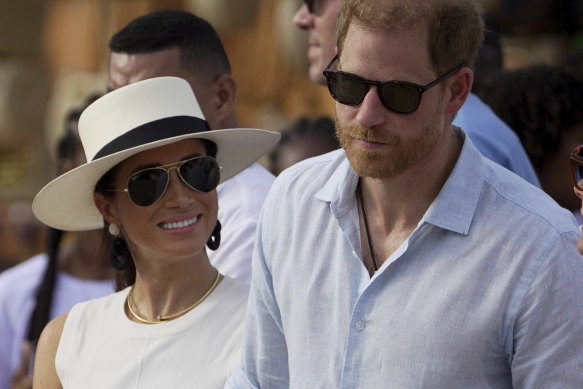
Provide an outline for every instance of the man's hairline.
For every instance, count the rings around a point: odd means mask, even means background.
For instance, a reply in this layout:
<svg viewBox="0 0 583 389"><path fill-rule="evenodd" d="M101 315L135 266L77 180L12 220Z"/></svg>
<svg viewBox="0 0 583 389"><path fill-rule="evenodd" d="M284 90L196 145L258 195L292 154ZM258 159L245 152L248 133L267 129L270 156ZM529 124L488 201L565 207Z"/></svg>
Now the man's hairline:
<svg viewBox="0 0 583 389"><path fill-rule="evenodd" d="M163 47L156 49L135 51L119 50L115 50L110 48L110 59L112 54L124 54L129 56L154 54L175 49L179 50L178 51L178 59L180 68L186 72L196 80L199 81L203 81L202 78L207 78L205 81L211 83L217 80L221 76L226 74L231 76L231 72L222 71L215 75L204 77L197 73L190 64L185 57L184 48L179 45L173 45L171 46Z"/></svg>

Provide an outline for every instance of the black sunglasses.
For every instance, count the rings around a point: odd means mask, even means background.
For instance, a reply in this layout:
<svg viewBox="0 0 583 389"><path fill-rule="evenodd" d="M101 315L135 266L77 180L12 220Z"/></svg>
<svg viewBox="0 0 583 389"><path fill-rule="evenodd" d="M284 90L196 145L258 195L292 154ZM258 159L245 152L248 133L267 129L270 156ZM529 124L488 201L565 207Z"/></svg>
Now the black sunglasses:
<svg viewBox="0 0 583 389"><path fill-rule="evenodd" d="M312 13L312 15L315 11L315 3L319 1L320 0L304 0L303 2L305 3L308 9L309 13Z"/></svg>
<svg viewBox="0 0 583 389"><path fill-rule="evenodd" d="M573 184L579 191L583 191L583 148L583 144L575 148L572 152L569 157L571 160L571 176Z"/></svg>
<svg viewBox="0 0 583 389"><path fill-rule="evenodd" d="M127 192L132 202L137 206L144 207L152 205L162 197L168 187L170 174L170 169L176 169L182 183L191 189L198 192L207 193L215 189L220 181L220 167L217 161L213 157L207 156L200 156L165 165L149 168L138 171L134 173L128 178L126 189L108 191L120 191Z"/></svg>
<svg viewBox="0 0 583 389"><path fill-rule="evenodd" d="M339 58L337 53L324 69L323 73L327 81L328 88L333 98L340 103L345 105L356 106L361 104L369 90L370 85L377 86L377 92L380 100L387 109L393 112L401 114L410 114L416 111L420 104L423 93L439 83L457 72L463 65L462 63L452 70L428 84L424 86L408 82L392 80L383 82L367 80L354 74L341 71L337 71L329 70L330 66Z"/></svg>

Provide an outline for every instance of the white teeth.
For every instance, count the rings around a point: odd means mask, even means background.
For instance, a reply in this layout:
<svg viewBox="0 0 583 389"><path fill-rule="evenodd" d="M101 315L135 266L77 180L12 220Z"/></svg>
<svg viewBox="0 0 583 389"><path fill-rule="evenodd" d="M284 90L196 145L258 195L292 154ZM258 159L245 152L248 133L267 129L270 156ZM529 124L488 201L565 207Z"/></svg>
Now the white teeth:
<svg viewBox="0 0 583 389"><path fill-rule="evenodd" d="M163 229L168 230L174 229L181 228L194 224L198 219L198 216L193 218L181 221L168 223L162 223L161 226Z"/></svg>

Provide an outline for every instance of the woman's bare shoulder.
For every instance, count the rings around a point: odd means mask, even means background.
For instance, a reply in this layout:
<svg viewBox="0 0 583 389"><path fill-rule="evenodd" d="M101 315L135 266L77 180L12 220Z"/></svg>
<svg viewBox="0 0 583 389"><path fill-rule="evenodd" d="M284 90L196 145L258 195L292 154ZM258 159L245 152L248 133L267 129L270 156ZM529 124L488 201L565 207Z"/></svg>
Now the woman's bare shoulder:
<svg viewBox="0 0 583 389"><path fill-rule="evenodd" d="M43 330L39 340L35 359L33 383L33 388L62 389L61 383L56 372L55 359L61 336L68 314L65 313L50 321Z"/></svg>

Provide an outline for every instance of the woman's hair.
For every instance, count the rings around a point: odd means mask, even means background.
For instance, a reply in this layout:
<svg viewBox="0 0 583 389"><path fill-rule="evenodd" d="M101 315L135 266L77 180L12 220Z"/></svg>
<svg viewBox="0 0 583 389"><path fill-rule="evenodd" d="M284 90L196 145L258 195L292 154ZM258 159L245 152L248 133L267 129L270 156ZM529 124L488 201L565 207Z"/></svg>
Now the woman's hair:
<svg viewBox="0 0 583 389"><path fill-rule="evenodd" d="M57 262L60 244L63 236L63 231L49 227L47 234L47 243L46 251L48 258L47 266L36 292L36 300L29 323L26 339L34 345L37 343L42 331L50 319L57 272ZM92 95L85 101L85 106L77 108L71 109L65 118L63 135L59 138L56 146L57 158L60 161L68 159L73 160L82 147L79 140L77 129L77 124L80 116L84 108L99 97L99 95Z"/></svg>
<svg viewBox="0 0 583 389"><path fill-rule="evenodd" d="M116 290L119 291L134 284L136 279L136 267L130 252L129 257L125 259L129 260L129 265L126 269L117 271L115 279ZM105 198L113 196L112 195L111 189L114 189L114 185L117 175L118 168L121 164L117 164L102 176L97 183L95 187L94 192L102 194ZM103 239L107 247L111 248L113 246L115 238L109 234L108 230L109 224L104 219ZM217 151L217 147L215 143L209 140L201 139L205 145L205 150L208 156L216 157Z"/></svg>
<svg viewBox="0 0 583 389"><path fill-rule="evenodd" d="M36 292L36 302L30 320L26 339L34 345L37 343L42 331L50 319L50 313L52 306L52 302L56 280L58 250L63 235L63 231L53 228L49 228L47 236L47 246L48 263L41 282Z"/></svg>

